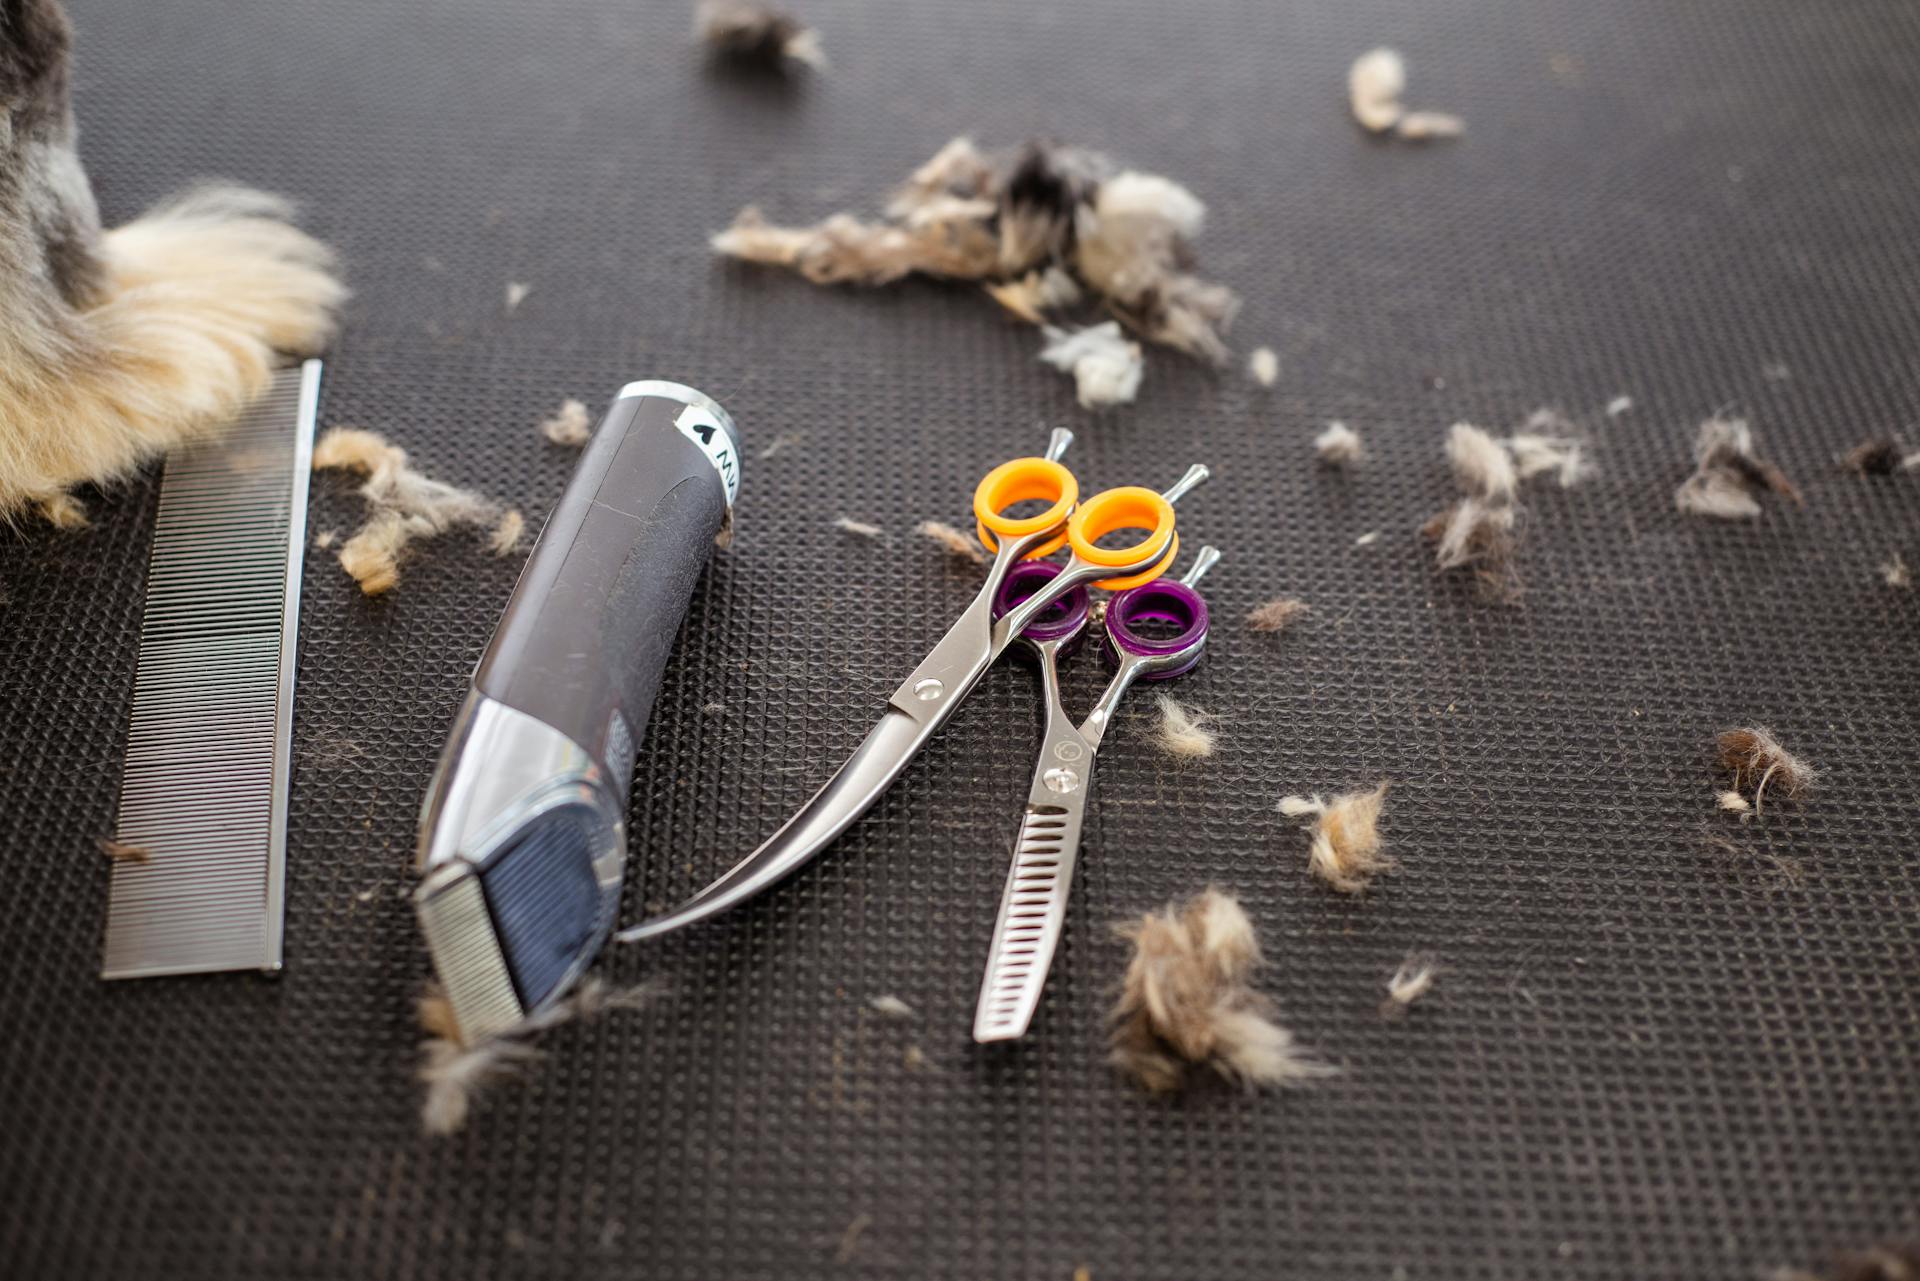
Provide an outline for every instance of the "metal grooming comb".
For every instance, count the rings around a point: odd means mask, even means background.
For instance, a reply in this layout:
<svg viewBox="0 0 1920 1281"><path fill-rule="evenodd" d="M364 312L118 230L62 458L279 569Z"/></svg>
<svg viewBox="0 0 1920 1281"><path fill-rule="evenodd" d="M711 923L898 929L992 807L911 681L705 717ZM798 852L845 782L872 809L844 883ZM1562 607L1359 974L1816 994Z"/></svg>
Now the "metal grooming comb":
<svg viewBox="0 0 1920 1281"><path fill-rule="evenodd" d="M166 461L156 521L116 836L120 842L146 851L146 862L118 861L113 870L101 977L111 979L247 969L277 970L282 962L285 845L297 621L310 466L321 361L278 372L267 393L218 439L177 450Z"/></svg>

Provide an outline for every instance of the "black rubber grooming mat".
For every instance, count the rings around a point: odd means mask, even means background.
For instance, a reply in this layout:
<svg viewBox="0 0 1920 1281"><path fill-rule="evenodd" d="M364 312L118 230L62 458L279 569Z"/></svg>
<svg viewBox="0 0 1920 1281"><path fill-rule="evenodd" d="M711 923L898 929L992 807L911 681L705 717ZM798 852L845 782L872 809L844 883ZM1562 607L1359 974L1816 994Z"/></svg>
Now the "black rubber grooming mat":
<svg viewBox="0 0 1920 1281"><path fill-rule="evenodd" d="M612 950L604 975L672 985L660 1005L559 1031L526 1081L495 1088L456 1137L420 1135L412 999L429 968L406 899L416 810L441 740L518 567L457 534L421 550L390 599L363 600L326 552L311 552L303 601L285 972L106 985L95 978L109 871L92 840L112 828L156 476L95 498L88 532L25 528L0 547L0 872L0 1273L13 1277L1072 1278L1747 1278L1920 1230L1920 855L1915 852L1915 597L1884 586L1875 565L1898 550L1920 565L1920 476L1855 477L1833 457L1865 435L1910 430L1920 403L1920 13L1900 2L1526 0L1372 3L808 3L834 65L787 88L705 68L681 3L587 0L259 3L78 3L82 147L111 220L207 173L291 192L343 255L357 295L326 372L321 421L387 431L434 474L545 512L571 463L533 429L568 394L599 407L628 378L673 377L717 396L748 437L738 540L702 580L641 755L626 919L679 898L763 838L828 775L973 588L976 572L912 535L921 518L963 522L978 475L1071 424L1083 484L1168 483L1193 459L1216 471L1180 512L1187 545L1221 544L1210 657L1176 692L1221 717L1216 758L1175 767L1146 740L1149 700L1135 697L1105 751L1066 937L1031 1037L992 1051L970 1043L971 1011L1037 731L1032 675L1009 663L832 854L753 905L657 945ZM1212 206L1200 263L1247 296L1235 343L1280 352L1278 388L1153 351L1140 403L1097 418L976 289L924 283L857 293L715 262L705 238L750 201L787 220L863 207L957 132L997 145L1050 133L1180 178ZM1260 927L1285 1022L1343 1075L1307 1090L1246 1096L1218 1081L1154 1101L1105 1066L1104 1015L1126 955L1107 925L1212 882L1238 891ZM1590 484L1528 487L1522 603L1493 608L1435 572L1415 529L1451 495L1439 444L1456 419L1504 429L1551 403L1597 441ZM1675 514L1694 424L1722 406L1744 414L1808 499L1738 524ZM1278 797L1387 780L1396 870L1360 899L1315 884ZM1825 771L1817 798L1744 825L1714 811L1713 733L1760 722ZM1345 112L1346 65L1377 42L1408 53L1412 104L1463 113L1466 139L1423 149L1362 138ZM1397 1023L1377 1015L1385 976L1415 947L1445 963L1436 993ZM1351 475L1316 468L1306 442L1331 418L1358 427L1374 456ZM1310 620L1278 639L1248 632L1245 610L1281 591L1313 603ZM316 478L312 529L349 531L360 507L341 477ZM836 532L840 514L882 526L877 542ZM1099 677L1083 659L1068 684L1083 707Z"/></svg>

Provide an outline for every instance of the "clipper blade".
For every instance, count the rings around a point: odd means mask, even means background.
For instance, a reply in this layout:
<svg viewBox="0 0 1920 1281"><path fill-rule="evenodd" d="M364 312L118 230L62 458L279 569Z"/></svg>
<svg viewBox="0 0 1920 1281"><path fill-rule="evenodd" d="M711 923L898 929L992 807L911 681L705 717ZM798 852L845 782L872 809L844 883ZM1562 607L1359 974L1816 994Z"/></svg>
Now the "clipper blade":
<svg viewBox="0 0 1920 1281"><path fill-rule="evenodd" d="M455 868L455 874L423 884L415 893L415 909L435 967L463 1039L469 1043L505 1031L521 1021L525 1013L512 983L479 879L469 869Z"/></svg>

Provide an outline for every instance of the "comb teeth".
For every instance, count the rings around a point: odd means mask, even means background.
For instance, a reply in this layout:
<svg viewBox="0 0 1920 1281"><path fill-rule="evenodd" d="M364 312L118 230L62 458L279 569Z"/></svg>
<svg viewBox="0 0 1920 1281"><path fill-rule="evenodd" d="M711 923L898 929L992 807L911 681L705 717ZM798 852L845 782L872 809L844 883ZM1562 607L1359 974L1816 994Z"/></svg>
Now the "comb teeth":
<svg viewBox="0 0 1920 1281"><path fill-rule="evenodd" d="M147 852L146 862L117 862L112 872L102 976L120 978L242 969L278 969L282 956L286 807L298 599L312 438L320 363L276 374L268 392L219 438L171 454L160 489L116 837Z"/></svg>
<svg viewBox="0 0 1920 1281"><path fill-rule="evenodd" d="M1070 822L1065 810L1057 807L1032 808L1023 820L976 1015L975 1038L979 1041L1016 1039L1025 1033L1035 1012L1060 932L1073 869L1073 855L1066 850Z"/></svg>

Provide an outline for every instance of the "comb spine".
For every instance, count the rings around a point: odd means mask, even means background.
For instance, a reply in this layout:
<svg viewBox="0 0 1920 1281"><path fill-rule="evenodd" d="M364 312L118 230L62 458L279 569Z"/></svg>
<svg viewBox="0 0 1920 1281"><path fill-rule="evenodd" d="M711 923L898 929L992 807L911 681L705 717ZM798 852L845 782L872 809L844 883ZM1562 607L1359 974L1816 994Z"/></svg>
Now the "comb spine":
<svg viewBox="0 0 1920 1281"><path fill-rule="evenodd" d="M298 645L297 641L311 474L311 461L317 416L321 361L312 358L302 364L295 437L295 448L283 594L280 656L273 744L269 842L265 896L265 968L277 971L283 966L286 862L291 773L291 738Z"/></svg>

